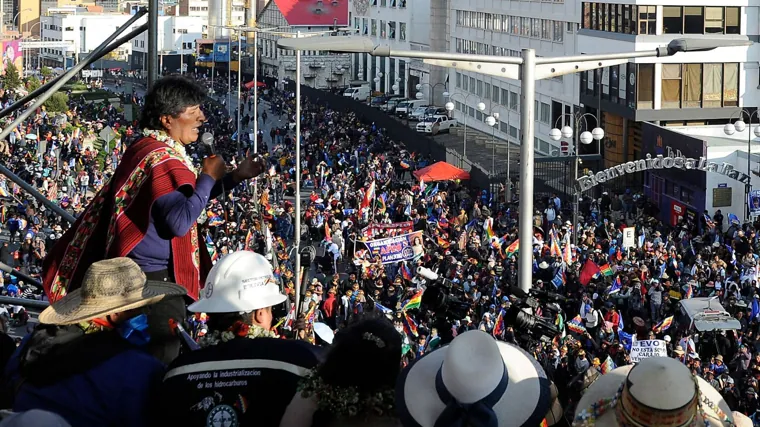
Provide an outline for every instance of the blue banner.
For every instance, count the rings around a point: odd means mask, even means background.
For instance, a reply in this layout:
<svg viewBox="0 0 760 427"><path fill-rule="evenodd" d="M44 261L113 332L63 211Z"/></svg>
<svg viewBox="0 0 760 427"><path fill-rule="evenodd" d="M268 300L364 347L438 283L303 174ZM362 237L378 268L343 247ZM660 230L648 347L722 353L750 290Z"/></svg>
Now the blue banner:
<svg viewBox="0 0 760 427"><path fill-rule="evenodd" d="M230 42L214 42L214 62L230 62Z"/></svg>
<svg viewBox="0 0 760 427"><path fill-rule="evenodd" d="M422 230L403 235L364 242L371 253L371 258L380 257L383 264L394 263L401 261L417 259L423 255L424 250Z"/></svg>
<svg viewBox="0 0 760 427"><path fill-rule="evenodd" d="M760 216L760 190L752 190L748 196L748 201L747 201L749 208L750 216Z"/></svg>

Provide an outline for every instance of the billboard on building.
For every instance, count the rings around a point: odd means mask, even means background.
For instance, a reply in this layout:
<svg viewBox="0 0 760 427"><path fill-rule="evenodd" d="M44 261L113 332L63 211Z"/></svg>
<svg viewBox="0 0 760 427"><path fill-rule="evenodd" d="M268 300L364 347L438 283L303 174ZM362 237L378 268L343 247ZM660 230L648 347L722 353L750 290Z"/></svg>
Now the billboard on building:
<svg viewBox="0 0 760 427"><path fill-rule="evenodd" d="M8 64L12 63L20 75L23 71L24 66L22 52L19 40L14 40L12 41L7 41L2 43L2 65L0 65L0 75L4 75Z"/></svg>
<svg viewBox="0 0 760 427"><path fill-rule="evenodd" d="M230 43L227 41L218 41L214 43L214 62L230 62Z"/></svg>
<svg viewBox="0 0 760 427"><path fill-rule="evenodd" d="M649 154L654 158L658 155L669 156L682 156L697 159L706 156L707 147L704 140L646 122L642 126L642 156ZM662 169L656 171L656 175L675 182L686 182L704 189L706 181L705 171L699 170L685 170L676 168Z"/></svg>

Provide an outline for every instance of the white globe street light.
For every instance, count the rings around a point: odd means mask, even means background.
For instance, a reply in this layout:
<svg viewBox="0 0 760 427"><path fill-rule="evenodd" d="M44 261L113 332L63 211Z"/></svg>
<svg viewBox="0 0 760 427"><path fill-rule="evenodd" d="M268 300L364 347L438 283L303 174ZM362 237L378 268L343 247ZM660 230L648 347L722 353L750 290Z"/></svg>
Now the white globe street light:
<svg viewBox="0 0 760 427"><path fill-rule="evenodd" d="M495 112L491 114L497 121L500 117L500 113L496 112Z"/></svg>
<svg viewBox="0 0 760 427"><path fill-rule="evenodd" d="M401 78L397 77L395 80L396 83L399 83L401 80Z"/></svg>
<svg viewBox="0 0 760 427"><path fill-rule="evenodd" d="M398 92L399 88L400 87L396 84L395 83L392 87L392 89L394 92Z"/></svg>
<svg viewBox="0 0 760 427"><path fill-rule="evenodd" d="M756 126L758 127L755 127L753 132L755 136L760 138L760 126Z"/></svg>
<svg viewBox="0 0 760 427"><path fill-rule="evenodd" d="M454 110L455 106L455 104L451 102L447 102L445 105L445 109L450 112ZM758 129L760 129L759 127Z"/></svg>
<svg viewBox="0 0 760 427"><path fill-rule="evenodd" d="M443 94L442 94L444 98L448 98L452 95L450 93L446 91L447 92L443 92Z"/></svg>
<svg viewBox="0 0 760 427"><path fill-rule="evenodd" d="M381 72L378 72L377 75L378 78L381 78L385 75Z"/></svg>
<svg viewBox="0 0 760 427"><path fill-rule="evenodd" d="M559 141L562 137L562 133L561 133L560 129L554 128L550 130L549 135L550 138L555 141Z"/></svg>
<svg viewBox="0 0 760 427"><path fill-rule="evenodd" d="M417 92L415 95L416 99L420 100L422 99L424 95L420 92Z"/></svg>
<svg viewBox="0 0 760 427"><path fill-rule="evenodd" d="M587 131L585 131L580 134L579 138L581 143L586 144L586 145L591 143L594 139L591 132Z"/></svg>
<svg viewBox="0 0 760 427"><path fill-rule="evenodd" d="M593 139L597 141L601 141L604 137L605 133L603 129L596 127L591 132Z"/></svg>
<svg viewBox="0 0 760 427"><path fill-rule="evenodd" d="M736 131L736 129L734 125L730 123L729 123L724 126L724 133L729 136L734 134Z"/></svg>
<svg viewBox="0 0 760 427"><path fill-rule="evenodd" d="M491 126L491 127L495 125L496 121L496 119L492 116L488 116L485 121L487 125Z"/></svg>
<svg viewBox="0 0 760 427"><path fill-rule="evenodd" d="M417 91L418 90L419 91L420 90L422 86L421 84L417 84L415 87Z"/></svg>
<svg viewBox="0 0 760 427"><path fill-rule="evenodd" d="M477 109L482 112L483 111L485 110L486 106L483 102L481 102L477 104Z"/></svg>
<svg viewBox="0 0 760 427"><path fill-rule="evenodd" d="M380 82L380 78L378 77L376 77L373 79L375 83L379 83Z"/></svg>
<svg viewBox="0 0 760 427"><path fill-rule="evenodd" d="M746 128L746 124L742 119L738 120L734 123L735 130L739 132L743 132Z"/></svg>
<svg viewBox="0 0 760 427"><path fill-rule="evenodd" d="M564 138L572 138L573 134L573 129L569 126L563 126L561 130L561 136Z"/></svg>

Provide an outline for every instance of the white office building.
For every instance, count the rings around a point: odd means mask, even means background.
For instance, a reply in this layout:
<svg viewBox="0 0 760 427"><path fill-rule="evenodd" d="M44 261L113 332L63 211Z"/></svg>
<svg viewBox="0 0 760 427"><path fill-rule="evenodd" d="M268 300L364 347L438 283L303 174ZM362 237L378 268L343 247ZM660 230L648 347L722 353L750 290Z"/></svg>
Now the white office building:
<svg viewBox="0 0 760 427"><path fill-rule="evenodd" d="M260 28L278 29L272 33L262 32L258 36L259 73L265 76L295 80L296 74L296 62L295 51L279 49L276 44L283 32L292 33L302 32L321 37L341 36L349 32L334 32L336 28L348 27L348 0L318 0L312 3L296 0L271 0L258 15L257 23ZM319 51L302 51L301 56L301 84L319 88L328 88L348 85L350 78L350 55Z"/></svg>
<svg viewBox="0 0 760 427"><path fill-rule="evenodd" d="M97 47L127 21L132 17L122 14L98 14L90 13L60 14L56 13L41 17L41 41L70 41L72 48L46 48L40 49L40 57L42 65L53 67L70 67L79 59L85 57ZM126 61L131 53L131 43L126 43L121 47L114 51L116 58Z"/></svg>
<svg viewBox="0 0 760 427"><path fill-rule="evenodd" d="M202 39L206 26L206 18L198 16L169 16L158 18L158 41L159 67L164 72L173 72L186 71L184 60L196 52L196 39ZM133 70L145 70L147 66L148 35L146 30L132 40L132 48L131 65ZM132 26L136 29L144 19L140 19Z"/></svg>
<svg viewBox="0 0 760 427"><path fill-rule="evenodd" d="M538 56L563 56L576 54L576 36L579 25L580 5L574 0L534 1L508 1L487 0L478 3L472 2L452 3L449 19L450 51L459 53L510 56L520 56L522 49L529 48L535 49ZM449 69L451 101L455 104L454 117L462 124L467 116L467 125L491 134L493 129L484 122L491 113L498 113L499 117L494 133L496 138L519 142L519 114L521 87L520 81ZM553 79L536 82L535 119L535 149L537 155L559 155L560 145L548 137L549 131L563 114L571 113L578 104L579 76L566 76ZM481 112L477 107L482 102L487 107Z"/></svg>

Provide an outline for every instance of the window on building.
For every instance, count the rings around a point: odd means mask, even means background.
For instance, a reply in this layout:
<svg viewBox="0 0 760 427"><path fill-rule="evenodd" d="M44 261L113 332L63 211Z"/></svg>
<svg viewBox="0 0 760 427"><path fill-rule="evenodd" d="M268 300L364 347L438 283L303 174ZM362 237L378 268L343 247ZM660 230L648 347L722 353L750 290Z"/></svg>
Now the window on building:
<svg viewBox="0 0 760 427"><path fill-rule="evenodd" d="M726 25L725 34L740 34L740 7L725 7Z"/></svg>
<svg viewBox="0 0 760 427"><path fill-rule="evenodd" d="M379 22L380 37L382 38L386 38L387 34L386 23L384 20L380 20Z"/></svg>
<svg viewBox="0 0 760 427"><path fill-rule="evenodd" d="M455 80L455 85L458 89L459 88L461 87L462 75L461 73L457 72L456 71Z"/></svg>
<svg viewBox="0 0 760 427"><path fill-rule="evenodd" d="M683 23L682 8L679 6L663 6L663 34L683 34Z"/></svg>
<svg viewBox="0 0 760 427"><path fill-rule="evenodd" d="M582 5L582 17L581 28L586 29L591 29L591 8L592 4L585 1Z"/></svg>
<svg viewBox="0 0 760 427"><path fill-rule="evenodd" d="M652 35L656 34L656 6L638 6L638 34L645 34Z"/></svg>
<svg viewBox="0 0 760 427"><path fill-rule="evenodd" d="M376 19L371 19L371 33L369 33L373 36L376 36L377 34L377 23Z"/></svg>
<svg viewBox="0 0 760 427"><path fill-rule="evenodd" d="M509 96L509 108L512 110L517 111L519 107L519 103L518 94L510 91Z"/></svg>
<svg viewBox="0 0 760 427"><path fill-rule="evenodd" d="M723 71L723 64L717 63L719 64L704 64L704 77L702 90L704 99L702 104L704 108L714 108L722 106L722 93Z"/></svg>
<svg viewBox="0 0 760 427"><path fill-rule="evenodd" d="M545 40L552 40L552 33L551 35L552 27L552 21L544 19L542 19L541 22L541 38Z"/></svg>
<svg viewBox="0 0 760 427"><path fill-rule="evenodd" d="M654 106L654 64L638 64L638 75L636 84L637 94L637 109L652 109ZM589 76L593 75L589 72Z"/></svg>
<svg viewBox="0 0 760 427"><path fill-rule="evenodd" d="M514 126L509 126L509 135L514 138L517 138L518 134L518 131L516 127Z"/></svg>
<svg viewBox="0 0 760 427"><path fill-rule="evenodd" d="M501 105L505 106L506 107L510 105L509 103L510 97L508 89L501 88Z"/></svg>
<svg viewBox="0 0 760 427"><path fill-rule="evenodd" d="M484 93L483 95L485 99L490 100L491 94L491 86L489 83L485 83L484 86Z"/></svg>
<svg viewBox="0 0 760 427"><path fill-rule="evenodd" d="M388 22L388 38L391 39L395 40L396 38L396 22L392 21Z"/></svg>
<svg viewBox="0 0 760 427"><path fill-rule="evenodd" d="M387 0L381 0L381 4L380 2L381 7L386 7L387 5Z"/></svg>
<svg viewBox="0 0 760 427"><path fill-rule="evenodd" d="M559 21L554 21L553 30L553 41L556 42L563 42L563 40L564 34L562 30L563 22Z"/></svg>
<svg viewBox="0 0 760 427"><path fill-rule="evenodd" d="M703 8L699 6L687 6L683 8L684 18L684 34L703 34L705 30L705 21Z"/></svg>
<svg viewBox="0 0 760 427"><path fill-rule="evenodd" d="M499 104L500 99L499 94L500 96L500 88L494 85L492 87L492 101L493 99L494 103Z"/></svg>
<svg viewBox="0 0 760 427"><path fill-rule="evenodd" d="M728 63L724 65L723 99L723 107L734 107L738 106L738 75L739 63Z"/></svg>
<svg viewBox="0 0 760 427"><path fill-rule="evenodd" d="M705 25L704 32L712 34L724 34L724 11L725 11L723 7L706 7L704 12L705 16L704 25Z"/></svg>
<svg viewBox="0 0 760 427"><path fill-rule="evenodd" d="M551 118L551 114L550 105L542 102L541 104L540 102L540 120L541 122L546 124L550 124Z"/></svg>
<svg viewBox="0 0 760 427"><path fill-rule="evenodd" d="M700 108L702 99L702 64L684 64L682 71L683 90L683 108Z"/></svg>
<svg viewBox="0 0 760 427"><path fill-rule="evenodd" d="M483 95L483 83L481 80L477 80L477 89L476 93L477 95L482 97Z"/></svg>
<svg viewBox="0 0 760 427"><path fill-rule="evenodd" d="M682 83L681 64L662 64L662 79L661 102L661 106L663 109L670 108L681 108L681 93Z"/></svg>
<svg viewBox="0 0 760 427"><path fill-rule="evenodd" d="M404 41L406 40L406 36L407 24L405 23L400 23L399 36L399 40Z"/></svg>
<svg viewBox="0 0 760 427"><path fill-rule="evenodd" d="M531 18L531 32L530 36L533 38L540 38L541 36L541 29L540 24L541 20L537 18Z"/></svg>

